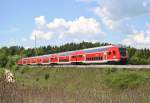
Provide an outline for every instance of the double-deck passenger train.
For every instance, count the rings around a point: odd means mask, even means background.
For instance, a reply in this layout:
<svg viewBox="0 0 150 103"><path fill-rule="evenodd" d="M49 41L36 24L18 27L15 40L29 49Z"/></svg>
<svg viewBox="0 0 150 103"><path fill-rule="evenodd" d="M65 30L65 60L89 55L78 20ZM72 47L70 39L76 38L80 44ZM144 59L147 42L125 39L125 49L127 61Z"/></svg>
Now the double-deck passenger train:
<svg viewBox="0 0 150 103"><path fill-rule="evenodd" d="M64 52L52 54L38 56L22 58L16 63L19 65L48 65L65 64L96 64L111 63L117 63L126 64L128 60L128 53L126 48L118 45L110 45L106 46L92 48L79 50Z"/></svg>

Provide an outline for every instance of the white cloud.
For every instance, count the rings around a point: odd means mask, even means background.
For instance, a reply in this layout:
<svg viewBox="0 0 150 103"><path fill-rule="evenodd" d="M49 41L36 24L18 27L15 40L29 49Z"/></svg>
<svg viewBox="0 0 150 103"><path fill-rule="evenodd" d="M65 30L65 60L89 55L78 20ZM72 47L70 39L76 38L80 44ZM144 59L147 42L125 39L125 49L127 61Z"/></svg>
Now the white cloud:
<svg viewBox="0 0 150 103"><path fill-rule="evenodd" d="M138 16L148 13L150 13L150 1L148 0L143 0L145 1L141 0L102 0L99 2L99 6L95 7L94 12L96 15L100 17L103 23L104 24L111 29L114 29L116 25L124 20L132 18Z"/></svg>
<svg viewBox="0 0 150 103"><path fill-rule="evenodd" d="M86 18L82 16L83 17L80 17L72 21L67 21L64 19L60 18L56 18L51 22L47 25L49 29L50 30L55 32L58 33L60 38L63 38L65 36L78 35L82 36L80 35L86 35L84 36L89 35L94 36L95 34L104 35L104 34L101 30L100 25L95 19L91 18Z"/></svg>
<svg viewBox="0 0 150 103"><path fill-rule="evenodd" d="M50 32L46 32L38 30L34 30L32 33L31 38L33 40L35 40L35 38L39 40L47 40L51 39L53 33L49 31Z"/></svg>
<svg viewBox="0 0 150 103"><path fill-rule="evenodd" d="M54 32L59 31L66 31L67 28L68 30L68 25L66 20L62 18L53 18L55 19L51 22L47 24L48 29L52 31L56 31Z"/></svg>
<svg viewBox="0 0 150 103"><path fill-rule="evenodd" d="M73 39L78 39L79 41L86 40L90 40L101 39L99 38L105 35L105 33L101 31L101 28L99 22L92 18L87 18L82 16L71 21L70 20L66 20L62 18L54 18L54 20L48 23L45 22L46 21L45 19L43 20L44 17L42 16L40 16L40 18L42 17L42 23L40 22L41 20L37 19L35 21L38 28L32 31L31 39L34 39L36 33L37 39L44 40L48 40L52 39L59 40L57 39L65 40L67 42L75 40ZM39 27L40 24L40 29ZM38 20L38 23L37 22Z"/></svg>
<svg viewBox="0 0 150 103"><path fill-rule="evenodd" d="M100 8L102 7L96 7L94 11L94 13L100 17L101 17L101 19L103 23L104 24L111 29L113 29L114 21L109 18L110 14L111 15L107 8L106 7Z"/></svg>
<svg viewBox="0 0 150 103"><path fill-rule="evenodd" d="M40 16L35 18L35 22L37 26L38 29L41 29L46 23L45 17L44 16Z"/></svg>
<svg viewBox="0 0 150 103"><path fill-rule="evenodd" d="M68 32L72 34L76 33L87 34L96 34L101 33L100 29L100 25L97 21L92 18L89 18L81 17L77 19L76 20L71 22L72 21L68 22L69 28Z"/></svg>
<svg viewBox="0 0 150 103"><path fill-rule="evenodd" d="M41 40L47 40L51 39L53 33L51 31L47 31L47 25L46 27L47 23L44 16L39 16L35 18L36 30L35 28L31 34L30 38L33 40L34 40L36 36L36 39Z"/></svg>
<svg viewBox="0 0 150 103"><path fill-rule="evenodd" d="M150 48L150 27L147 27L147 29L143 31L139 31L133 30L133 33L127 36L122 42L122 43L126 45L130 45L134 47L141 48Z"/></svg>

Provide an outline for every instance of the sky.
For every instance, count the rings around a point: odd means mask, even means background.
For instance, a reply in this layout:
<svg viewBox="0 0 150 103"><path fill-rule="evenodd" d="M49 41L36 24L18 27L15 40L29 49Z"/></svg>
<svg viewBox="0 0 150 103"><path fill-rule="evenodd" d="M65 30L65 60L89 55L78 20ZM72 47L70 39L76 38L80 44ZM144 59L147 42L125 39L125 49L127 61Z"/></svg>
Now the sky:
<svg viewBox="0 0 150 103"><path fill-rule="evenodd" d="M34 47L35 36L37 40L37 46L56 45L60 45L71 42L80 42L84 41L95 42L106 42L114 44L118 44L129 45L133 47L140 48L150 48L150 0L0 0L0 47L7 46L12 46L16 45L23 46L26 48Z"/></svg>

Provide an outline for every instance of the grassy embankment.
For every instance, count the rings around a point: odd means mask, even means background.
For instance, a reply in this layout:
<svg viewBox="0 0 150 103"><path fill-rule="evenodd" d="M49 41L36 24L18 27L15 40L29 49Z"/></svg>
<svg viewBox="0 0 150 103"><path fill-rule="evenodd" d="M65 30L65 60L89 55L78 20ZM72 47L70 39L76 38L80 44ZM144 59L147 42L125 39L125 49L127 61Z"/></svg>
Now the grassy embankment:
<svg viewBox="0 0 150 103"><path fill-rule="evenodd" d="M6 86L2 93L0 94L3 94L6 89L10 89L11 90L5 93L8 93L13 91L14 95L9 95L10 99L12 99L17 103L17 101L20 101L26 103L81 103L149 103L150 101L150 71L131 71L127 70L105 69L96 69L90 68L92 69L78 68L36 68L23 67L12 70L15 74L16 80L16 84L9 84L10 86ZM8 100L5 98L8 102L13 100ZM13 99L15 95L16 99Z"/></svg>

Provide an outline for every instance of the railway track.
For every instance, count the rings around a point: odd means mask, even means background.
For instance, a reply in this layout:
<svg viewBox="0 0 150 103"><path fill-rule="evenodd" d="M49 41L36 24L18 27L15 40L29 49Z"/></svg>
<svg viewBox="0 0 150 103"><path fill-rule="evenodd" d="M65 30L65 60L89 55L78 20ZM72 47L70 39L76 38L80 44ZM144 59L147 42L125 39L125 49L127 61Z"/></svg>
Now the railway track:
<svg viewBox="0 0 150 103"><path fill-rule="evenodd" d="M123 69L138 70L150 70L150 65L52 65L54 66L48 65L42 65L44 66L40 65L40 66L35 65L31 67L52 67L56 68L54 67L67 68L72 68L70 67L75 68L108 68Z"/></svg>

